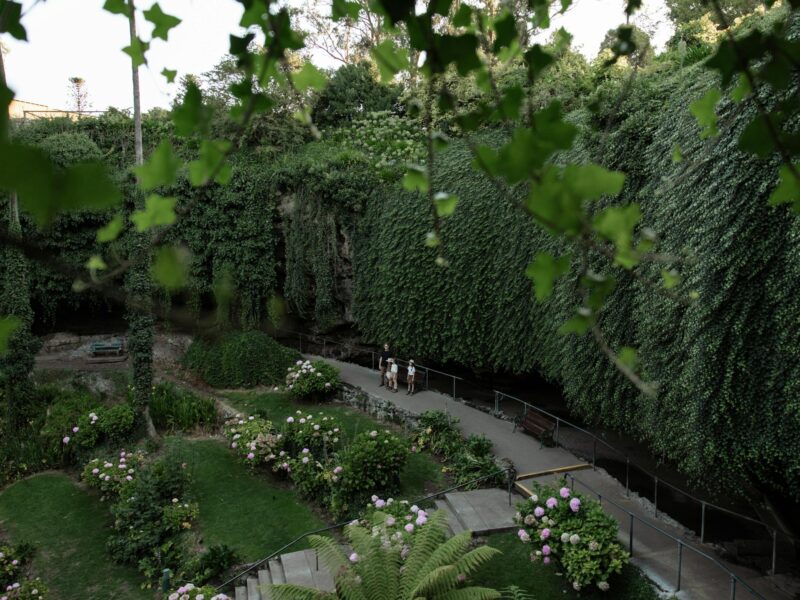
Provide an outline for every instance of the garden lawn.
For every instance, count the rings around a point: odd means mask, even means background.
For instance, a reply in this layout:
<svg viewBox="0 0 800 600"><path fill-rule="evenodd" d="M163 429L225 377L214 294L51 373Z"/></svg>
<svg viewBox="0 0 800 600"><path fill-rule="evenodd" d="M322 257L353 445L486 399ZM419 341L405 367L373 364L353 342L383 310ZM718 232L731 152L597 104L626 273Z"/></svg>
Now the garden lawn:
<svg viewBox="0 0 800 600"><path fill-rule="evenodd" d="M13 542L24 541L32 543L38 548L33 562L34 576L40 576L57 600L82 600L89 598L96 600L141 600L152 598L152 594L139 589L143 580L135 569L114 564L105 550L110 524L109 508L92 494L86 492L64 473L42 473L13 484L0 493L0 527L9 533Z"/></svg>
<svg viewBox="0 0 800 600"><path fill-rule="evenodd" d="M214 440L191 441L177 438L175 442L183 452L193 480L192 491L200 507L199 526L205 545L226 544L237 551L243 561L251 562L263 558L304 533L328 525L313 513L309 505L302 501L294 491L277 487L266 478L237 461L236 455L222 442ZM305 540L291 549L296 550L309 547Z"/></svg>
<svg viewBox="0 0 800 600"><path fill-rule="evenodd" d="M269 392L267 393L236 393L228 396L232 405L246 415L257 414L269 419L279 426L288 416L295 416L297 410L302 410L305 414L323 412L327 415L336 417L349 438L355 437L358 433L386 427L387 426L349 407L327 403L321 404L298 403L289 394L282 392ZM401 477L401 489L398 499L414 500L428 495L434 491L447 487L440 465L427 453L409 454L408 462Z"/></svg>
<svg viewBox="0 0 800 600"><path fill-rule="evenodd" d="M631 565L626 566L621 574L609 581L611 588L609 592L604 593L597 589L585 589L578 594L564 577L557 575L555 567L530 562L531 545L521 543L515 533L500 533L487 536L487 544L499 550L503 553L480 568L473 576L473 583L499 590L515 585L532 595L538 600L574 599L591 600L657 600L659 597L654 589L637 568Z"/></svg>

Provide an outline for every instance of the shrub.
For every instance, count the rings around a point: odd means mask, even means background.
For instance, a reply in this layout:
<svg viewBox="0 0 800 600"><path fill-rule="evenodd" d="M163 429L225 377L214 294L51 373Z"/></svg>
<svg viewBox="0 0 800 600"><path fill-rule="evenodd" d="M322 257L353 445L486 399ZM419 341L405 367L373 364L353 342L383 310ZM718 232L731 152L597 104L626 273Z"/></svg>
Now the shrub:
<svg viewBox="0 0 800 600"><path fill-rule="evenodd" d="M604 512L599 502L585 498L566 487L563 481L560 489L535 484L535 493L530 499L518 505L517 521L521 526L518 532L521 542L532 545L535 549L531 554L532 561L542 560L546 564L555 563L577 591L586 586L595 585L604 592L609 589L608 580L612 574L619 573L630 558L617 541L618 526L615 520Z"/></svg>
<svg viewBox="0 0 800 600"><path fill-rule="evenodd" d="M218 387L253 387L259 385L273 385L282 383L287 369L298 358L298 353L282 346L268 335L255 331L230 333L216 341L196 340L192 342L184 359L185 366L196 373L211 386Z"/></svg>
<svg viewBox="0 0 800 600"><path fill-rule="evenodd" d="M224 544L220 544L209 547L204 553L193 556L183 567L185 577L201 584L218 577L239 563L239 557L235 550ZM205 598L210 598L207 594Z"/></svg>
<svg viewBox="0 0 800 600"><path fill-rule="evenodd" d="M159 576L163 568L169 568L178 573L184 558L184 551L177 536L180 532L191 528L190 520L197 515L197 507L187 501L188 479L185 467L174 454L170 453L141 469L138 476L123 486L118 501L111 506L111 512L114 518L114 526L107 543L112 558L119 563L136 565L151 582Z"/></svg>
<svg viewBox="0 0 800 600"><path fill-rule="evenodd" d="M428 449L432 453L448 458L458 452L463 447L463 438L457 426L458 419L449 416L442 411L426 411L420 415L417 429L413 436L413 441L418 450Z"/></svg>
<svg viewBox="0 0 800 600"><path fill-rule="evenodd" d="M9 545L0 545L0 590L4 589L8 586L20 580L25 566L33 557L35 550L32 545L25 543L21 543L13 546Z"/></svg>
<svg viewBox="0 0 800 600"><path fill-rule="evenodd" d="M227 421L225 428L225 434L230 441L230 446L240 457L246 465L253 467L258 464L269 463L274 459L279 449L280 441L279 436L275 433L271 422L260 417L251 416L247 418L238 418Z"/></svg>
<svg viewBox="0 0 800 600"><path fill-rule="evenodd" d="M178 430L187 431L199 427L213 427L217 422L216 404L213 398L198 396L188 391L180 389L171 383L163 382L158 384L154 387L150 405L150 414L156 427L163 430L174 431Z"/></svg>
<svg viewBox="0 0 800 600"><path fill-rule="evenodd" d="M223 593L217 594L215 589L212 586L198 587L191 583L188 583L181 586L167 596L167 600L196 600L199 596L206 600L233 600Z"/></svg>
<svg viewBox="0 0 800 600"><path fill-rule="evenodd" d="M342 469L334 489L331 504L332 511L336 514L347 514L363 507L373 493L393 492L399 489L400 477L408 456L406 441L386 430L381 432L375 431L359 434L347 448L339 454L338 461Z"/></svg>
<svg viewBox="0 0 800 600"><path fill-rule="evenodd" d="M299 409L294 416L287 417L281 431L281 449L291 456L298 455L304 448L308 448L314 455L327 457L341 447L341 425L335 417L326 416L322 411L316 417L311 413L304 415Z"/></svg>
<svg viewBox="0 0 800 600"><path fill-rule="evenodd" d="M144 455L140 452L127 453L122 450L119 455L108 460L102 460L98 458L94 458L86 464L82 472L82 478L89 486L99 489L103 495L101 500L111 497L116 498L121 492L123 487L130 484L138 475L144 464Z"/></svg>
<svg viewBox="0 0 800 600"><path fill-rule="evenodd" d="M287 388L295 398L302 400L315 400L320 401L330 399L341 386L338 369L320 360L314 362L297 360L295 365L289 368L286 378L286 384Z"/></svg>
<svg viewBox="0 0 800 600"><path fill-rule="evenodd" d="M46 585L42 582L40 578L18 582L12 582L10 590L6 585L6 590L3 596L9 600L47 600L48 596L48 590Z"/></svg>

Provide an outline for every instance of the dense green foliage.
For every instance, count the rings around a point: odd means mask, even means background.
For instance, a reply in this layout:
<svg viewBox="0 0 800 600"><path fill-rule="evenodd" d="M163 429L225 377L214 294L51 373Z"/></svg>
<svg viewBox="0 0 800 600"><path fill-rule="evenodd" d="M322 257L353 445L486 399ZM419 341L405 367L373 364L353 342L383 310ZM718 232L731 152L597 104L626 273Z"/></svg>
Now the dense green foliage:
<svg viewBox="0 0 800 600"><path fill-rule="evenodd" d="M347 64L337 69L316 100L312 114L313 121L322 126L334 126L344 124L370 112L391 110L397 100L399 89L378 84L374 72L374 66L367 61L356 64Z"/></svg>
<svg viewBox="0 0 800 600"><path fill-rule="evenodd" d="M229 332L219 339L207 341L200 339L193 341L185 357L185 365L210 385L217 387L253 387L259 385L270 385L283 384L286 376L287 370L297 359L297 353L284 347L266 334L255 331L246 332Z"/></svg>
<svg viewBox="0 0 800 600"><path fill-rule="evenodd" d="M198 427L211 428L216 424L218 416L214 399L209 397L202 397L180 388L171 383L161 382L154 387L150 404L150 414L154 424L158 429L172 431L190 431Z"/></svg>

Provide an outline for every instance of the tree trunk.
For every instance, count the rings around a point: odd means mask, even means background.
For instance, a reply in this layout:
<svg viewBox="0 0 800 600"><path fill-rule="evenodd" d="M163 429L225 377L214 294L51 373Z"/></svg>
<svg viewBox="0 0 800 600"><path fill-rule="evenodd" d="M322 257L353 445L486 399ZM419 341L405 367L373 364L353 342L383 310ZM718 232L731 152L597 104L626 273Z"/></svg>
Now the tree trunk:
<svg viewBox="0 0 800 600"><path fill-rule="evenodd" d="M130 332L129 350L131 354L134 386L134 398L142 409L148 435L152 439L157 439L158 435L149 412L149 404L152 396L153 376L153 364L152 355L155 323L151 312L143 308L136 310L129 307L127 316ZM126 286L130 295L144 300L146 307L152 299L152 289L149 272L151 248L148 233L140 234L132 231L133 241L130 254L134 260L134 265L126 278ZM131 58L133 95L135 152L135 163L138 167L143 164L143 150L140 97L138 65ZM135 0L128 0L130 9L129 18L129 28L131 44L136 44ZM137 189L135 204L137 209L143 209L143 196Z"/></svg>

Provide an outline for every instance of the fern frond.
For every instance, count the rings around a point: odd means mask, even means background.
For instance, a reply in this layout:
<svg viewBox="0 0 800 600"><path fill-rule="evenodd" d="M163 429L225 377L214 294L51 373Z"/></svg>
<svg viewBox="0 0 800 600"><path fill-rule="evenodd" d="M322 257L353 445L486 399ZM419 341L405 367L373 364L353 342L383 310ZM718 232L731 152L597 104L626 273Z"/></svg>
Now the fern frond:
<svg viewBox="0 0 800 600"><path fill-rule="evenodd" d="M270 585L261 586L261 591L273 600L335 600L336 596L330 593L293 584L274 584Z"/></svg>
<svg viewBox="0 0 800 600"><path fill-rule="evenodd" d="M436 600L494 600L500 598L501 596L500 592L490 588L478 587L467 587L450 591L436 598Z"/></svg>
<svg viewBox="0 0 800 600"><path fill-rule="evenodd" d="M471 537L471 533L467 531L453 537L438 546L432 553L424 564L419 569L417 576L417 582L421 581L425 577L434 570L445 565L453 565L459 561L467 550Z"/></svg>
<svg viewBox="0 0 800 600"><path fill-rule="evenodd" d="M393 584L392 569L396 573L398 568L389 556L389 552L381 546L380 537L375 537L369 549L369 553L361 560L356 569L361 576L365 594L370 600L388 600L395 597L398 588Z"/></svg>
<svg viewBox="0 0 800 600"><path fill-rule="evenodd" d="M461 556L455 564L460 573L467 575L472 573L481 566L495 557L503 553L499 550L489 546L480 546Z"/></svg>
<svg viewBox="0 0 800 600"><path fill-rule="evenodd" d="M336 541L329 537L317 536L310 536L309 540L312 547L318 554L322 564L326 566L334 577L349 567L349 561L341 547Z"/></svg>
<svg viewBox="0 0 800 600"><path fill-rule="evenodd" d="M399 597L405 600L413 599L412 592L417 586L423 567L430 557L446 539L446 515L441 511L436 511L430 515L427 523L416 532L411 549L405 561L403 572L400 579L400 593Z"/></svg>
<svg viewBox="0 0 800 600"><path fill-rule="evenodd" d="M458 583L457 577L459 573L457 569L451 563L437 568L431 571L422 578L413 592L414 597L423 597L428 598L437 597L457 587Z"/></svg>
<svg viewBox="0 0 800 600"><path fill-rule="evenodd" d="M535 600L535 597L530 593L515 585L511 585L501 590L501 597L505 600Z"/></svg>

